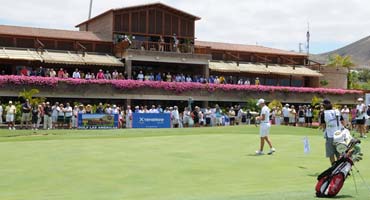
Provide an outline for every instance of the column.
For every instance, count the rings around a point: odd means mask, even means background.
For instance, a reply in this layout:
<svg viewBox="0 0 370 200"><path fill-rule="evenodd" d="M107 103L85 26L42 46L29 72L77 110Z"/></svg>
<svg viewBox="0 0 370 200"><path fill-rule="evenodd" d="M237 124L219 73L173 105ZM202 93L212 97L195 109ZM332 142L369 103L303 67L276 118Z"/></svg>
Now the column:
<svg viewBox="0 0 370 200"><path fill-rule="evenodd" d="M127 57L125 60L125 70L127 74L129 80L130 79L132 78L132 60L129 60Z"/></svg>

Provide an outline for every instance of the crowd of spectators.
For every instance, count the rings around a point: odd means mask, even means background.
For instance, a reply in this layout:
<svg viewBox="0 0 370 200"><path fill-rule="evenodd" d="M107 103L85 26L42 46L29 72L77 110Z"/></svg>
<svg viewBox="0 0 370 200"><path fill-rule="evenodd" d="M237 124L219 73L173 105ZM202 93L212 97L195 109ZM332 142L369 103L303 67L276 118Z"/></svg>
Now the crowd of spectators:
<svg viewBox="0 0 370 200"><path fill-rule="evenodd" d="M32 104L27 100L20 105L14 105L12 101L8 101L8 105L4 106L0 103L0 124L6 121L10 130L15 129L16 114L20 112L20 128L44 129L67 128L77 128L77 118L79 114L96 114L119 115L119 128L132 128L132 113L171 113L172 128L187 127L218 126L232 125L253 124L259 123L254 118L259 114L253 110L243 108L239 105L221 108L217 104L213 107L201 108L196 106L192 109L188 107L180 108L178 106L168 107L163 107L159 105L146 106L146 105L132 107L99 103L98 105L82 104L72 105L67 102L64 104L56 102L52 106L49 102L45 102L38 104ZM272 124L279 125L306 127L312 127L316 124L320 124L320 116L324 111L322 107L318 109L314 108L310 105L302 105L296 106L287 104L283 107L274 107L271 111L271 118ZM351 129L356 118L358 112L355 107L350 108L345 105L337 109L343 119L344 125ZM370 116L370 104L365 110L367 116ZM367 117L366 125L370 128L370 117Z"/></svg>
<svg viewBox="0 0 370 200"><path fill-rule="evenodd" d="M132 80L145 81L154 81L177 82L190 82L203 83L224 84L228 84L249 85L253 84L256 85L260 85L260 81L258 77L252 79L247 77L240 77L217 75L210 75L208 79L201 75L193 75L181 73L172 73L168 72L166 73L156 72L158 73L150 72L145 73L143 70L134 70L132 74ZM56 70L53 68L45 68L41 67L32 69L27 67L22 67L17 73L17 75L24 76L36 76L67 79L66 78L93 80L99 79L98 80L104 79L107 80L127 80L128 76L126 72L122 72L117 70L105 70L100 69L97 71L91 71L81 70L77 68L72 72L72 71L62 68ZM6 75L4 71L3 71L2 75Z"/></svg>

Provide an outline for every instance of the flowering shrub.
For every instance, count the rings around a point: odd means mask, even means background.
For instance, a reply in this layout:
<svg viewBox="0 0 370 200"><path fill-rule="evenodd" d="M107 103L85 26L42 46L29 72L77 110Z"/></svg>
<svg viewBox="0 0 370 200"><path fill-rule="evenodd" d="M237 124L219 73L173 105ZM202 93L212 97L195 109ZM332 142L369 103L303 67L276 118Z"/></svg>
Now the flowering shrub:
<svg viewBox="0 0 370 200"><path fill-rule="evenodd" d="M216 84L187 83L169 82L140 81L132 80L95 80L73 79L64 79L45 77L8 76L0 76L0 87L7 84L12 85L29 85L49 87L57 87L59 83L65 83L73 86L86 85L110 85L115 88L121 90L130 90L144 88L161 89L178 93L195 90L206 90L209 92L215 92L216 90L229 91L240 91L263 92L278 92L301 93L308 93L331 94L341 95L346 94L363 94L363 91L357 90L332 89L320 88L291 87L271 86L242 85Z"/></svg>

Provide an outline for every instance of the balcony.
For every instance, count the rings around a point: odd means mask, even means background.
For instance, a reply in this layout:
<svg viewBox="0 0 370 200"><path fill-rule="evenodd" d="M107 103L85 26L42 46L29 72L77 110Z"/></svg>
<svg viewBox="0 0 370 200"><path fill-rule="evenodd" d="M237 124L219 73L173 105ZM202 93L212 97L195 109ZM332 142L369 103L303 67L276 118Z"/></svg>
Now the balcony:
<svg viewBox="0 0 370 200"><path fill-rule="evenodd" d="M193 64L208 65L209 60L212 58L210 54L199 54L194 52L194 45L181 44L180 43L176 49L173 44L169 43L164 43L144 41L133 41L131 45L129 45L123 41L115 45L115 55L120 58L127 60L138 61L155 62L176 63L189 64Z"/></svg>

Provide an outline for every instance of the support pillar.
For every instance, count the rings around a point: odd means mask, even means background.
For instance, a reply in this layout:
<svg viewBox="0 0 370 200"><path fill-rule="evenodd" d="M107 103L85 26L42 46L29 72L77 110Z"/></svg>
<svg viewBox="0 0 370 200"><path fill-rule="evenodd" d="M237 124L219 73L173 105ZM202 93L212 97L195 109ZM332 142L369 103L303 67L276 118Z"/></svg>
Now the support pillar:
<svg viewBox="0 0 370 200"><path fill-rule="evenodd" d="M132 60L130 60L126 58L125 61L125 70L127 74L127 78L130 79L132 79Z"/></svg>
<svg viewBox="0 0 370 200"><path fill-rule="evenodd" d="M209 64L208 64L204 66L204 68L203 75L204 77L208 82L210 74L209 69Z"/></svg>

